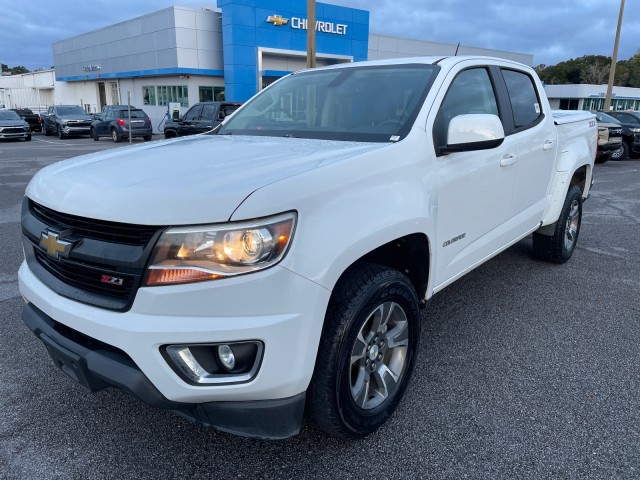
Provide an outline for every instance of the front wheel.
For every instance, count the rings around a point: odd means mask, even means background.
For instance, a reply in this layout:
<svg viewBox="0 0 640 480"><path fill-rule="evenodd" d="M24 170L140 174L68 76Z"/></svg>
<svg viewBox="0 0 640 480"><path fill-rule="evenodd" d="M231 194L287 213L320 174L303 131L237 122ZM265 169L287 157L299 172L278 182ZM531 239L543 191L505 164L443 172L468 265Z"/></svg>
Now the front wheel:
<svg viewBox="0 0 640 480"><path fill-rule="evenodd" d="M629 150L629 146L627 143L623 141L618 149L611 153L611 160L624 160L628 158L630 149Z"/></svg>
<svg viewBox="0 0 640 480"><path fill-rule="evenodd" d="M575 249L580 231L582 211L582 191L575 185L569 188L559 219L556 223L553 235L549 236L538 233L533 233L533 246L534 256L542 260L554 263L561 264L567 262Z"/></svg>
<svg viewBox="0 0 640 480"><path fill-rule="evenodd" d="M92 127L90 130L90 134L94 141L99 141L99 136L96 129Z"/></svg>
<svg viewBox="0 0 640 480"><path fill-rule="evenodd" d="M30 135L28 135L25 139L25 141L30 141L32 140L32 136Z"/></svg>
<svg viewBox="0 0 640 480"><path fill-rule="evenodd" d="M57 135L60 140L64 139L64 134L60 126L58 126L57 129Z"/></svg>
<svg viewBox="0 0 640 480"><path fill-rule="evenodd" d="M146 135L148 136L143 136L143 140L146 141L151 141L152 137L152 135Z"/></svg>
<svg viewBox="0 0 640 480"><path fill-rule="evenodd" d="M311 420L331 436L358 438L372 433L388 420L402 398L412 372L419 343L420 321L417 295L409 279L397 270L373 264L359 264L344 275L334 290L326 316L314 372L307 399L307 412Z"/></svg>
<svg viewBox="0 0 640 480"><path fill-rule="evenodd" d="M43 123L42 130L44 135L46 136L50 136L51 134L45 125Z"/></svg>

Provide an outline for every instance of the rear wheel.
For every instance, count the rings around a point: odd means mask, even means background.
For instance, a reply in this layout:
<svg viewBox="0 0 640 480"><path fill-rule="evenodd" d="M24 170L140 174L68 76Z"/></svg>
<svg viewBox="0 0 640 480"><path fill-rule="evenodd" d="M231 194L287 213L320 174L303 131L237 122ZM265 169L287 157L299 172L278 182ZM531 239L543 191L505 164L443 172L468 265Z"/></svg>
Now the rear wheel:
<svg viewBox="0 0 640 480"><path fill-rule="evenodd" d="M417 295L408 278L397 270L373 264L361 264L346 273L335 288L326 316L314 372L307 399L307 412L312 421L328 434L339 437L363 437L373 432L388 420L402 397L409 381L414 364L419 342L420 320Z"/></svg>
<svg viewBox="0 0 640 480"><path fill-rule="evenodd" d="M143 136L143 140L146 141L150 141L152 139L152 135L146 135L148 136Z"/></svg>
<svg viewBox="0 0 640 480"><path fill-rule="evenodd" d="M574 185L569 189L559 218L555 225L554 234L550 236L537 233L533 233L533 250L536 257L542 260L554 263L562 264L569 260L576 246L580 230L582 211L582 194L579 188Z"/></svg>
<svg viewBox="0 0 640 480"><path fill-rule="evenodd" d="M122 140L121 139L115 129L112 129L111 132L111 137L114 142L118 143Z"/></svg>

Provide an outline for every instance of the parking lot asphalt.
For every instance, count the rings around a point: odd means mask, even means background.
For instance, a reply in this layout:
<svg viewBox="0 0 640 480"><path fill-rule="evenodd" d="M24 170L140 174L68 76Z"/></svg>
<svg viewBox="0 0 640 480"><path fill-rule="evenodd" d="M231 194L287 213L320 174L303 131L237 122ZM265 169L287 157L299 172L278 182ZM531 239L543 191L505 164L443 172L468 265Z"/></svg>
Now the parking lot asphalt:
<svg viewBox="0 0 640 480"><path fill-rule="evenodd" d="M410 387L392 419L381 430L360 441L340 441L326 437L306 423L298 436L284 441L265 442L237 437L196 425L171 413L153 408L111 388L91 395L53 366L43 346L20 320L22 300L18 293L16 273L22 259L19 218L21 198L28 180L41 167L69 157L117 146L109 140L64 139L34 135L32 142L0 142L0 306L3 318L0 339L0 478L22 479L77 478L367 478L640 478L640 159L595 166L596 184L585 206L578 247L569 263L558 266L531 259L531 239L525 239L437 294L424 312L421 348Z"/></svg>

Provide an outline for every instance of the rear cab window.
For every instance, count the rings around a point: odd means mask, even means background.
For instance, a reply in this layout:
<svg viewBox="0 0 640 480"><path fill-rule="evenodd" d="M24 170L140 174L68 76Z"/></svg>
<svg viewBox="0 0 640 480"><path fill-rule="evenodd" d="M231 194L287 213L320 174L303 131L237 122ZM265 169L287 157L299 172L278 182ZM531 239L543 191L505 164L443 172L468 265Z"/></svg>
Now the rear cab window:
<svg viewBox="0 0 640 480"><path fill-rule="evenodd" d="M532 78L524 72L502 68L501 70L506 86L512 109L514 125L515 129L514 133L532 127L541 121L543 117L540 101Z"/></svg>

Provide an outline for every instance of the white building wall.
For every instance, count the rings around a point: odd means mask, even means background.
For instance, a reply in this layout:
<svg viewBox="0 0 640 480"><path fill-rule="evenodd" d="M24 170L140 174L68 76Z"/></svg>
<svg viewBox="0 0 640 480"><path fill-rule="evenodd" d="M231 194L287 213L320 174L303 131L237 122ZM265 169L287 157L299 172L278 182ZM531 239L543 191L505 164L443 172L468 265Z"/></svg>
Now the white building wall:
<svg viewBox="0 0 640 480"><path fill-rule="evenodd" d="M44 70L25 74L0 77L0 104L4 104L8 108L29 108L37 112L52 104L54 100L54 89L55 83L53 70Z"/></svg>

